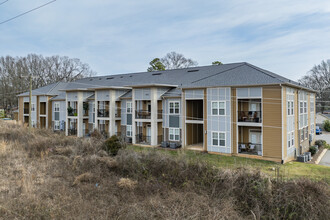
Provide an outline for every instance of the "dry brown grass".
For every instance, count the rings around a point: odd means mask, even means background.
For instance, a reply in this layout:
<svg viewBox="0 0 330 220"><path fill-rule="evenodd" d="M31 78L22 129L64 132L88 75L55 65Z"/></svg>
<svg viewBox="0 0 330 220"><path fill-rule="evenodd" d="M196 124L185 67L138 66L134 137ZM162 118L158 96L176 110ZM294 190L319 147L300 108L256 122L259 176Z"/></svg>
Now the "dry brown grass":
<svg viewBox="0 0 330 220"><path fill-rule="evenodd" d="M99 138L83 139L66 137L60 134L55 134L49 131L36 129L31 132L17 125L0 123L0 219L262 219L326 219L329 212L329 186L322 182L315 182L305 179L286 181L275 181L261 173L242 168L233 170L221 170L199 161L188 161L184 155L175 158L156 152L148 152L138 153L128 149L121 150L116 157L109 157L102 150L103 140Z"/></svg>

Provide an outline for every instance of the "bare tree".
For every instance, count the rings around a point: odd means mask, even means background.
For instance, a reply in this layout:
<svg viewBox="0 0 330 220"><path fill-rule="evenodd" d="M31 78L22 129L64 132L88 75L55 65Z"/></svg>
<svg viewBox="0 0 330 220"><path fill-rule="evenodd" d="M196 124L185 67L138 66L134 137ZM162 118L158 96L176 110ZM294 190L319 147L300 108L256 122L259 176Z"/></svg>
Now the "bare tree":
<svg viewBox="0 0 330 220"><path fill-rule="evenodd" d="M69 82L81 78L91 76L96 74L91 69L88 64L82 62L78 59L74 59L64 56L59 56L43 57L42 55L30 54L25 57L14 57L8 56L4 57L0 57L0 99L0 104L2 107L7 109L17 105L17 94L27 91L29 86L28 77L30 75L34 76L32 86L35 89L58 81Z"/></svg>
<svg viewBox="0 0 330 220"><path fill-rule="evenodd" d="M320 65L315 65L306 75L299 80L300 83L305 86L312 89L317 91L317 97L316 97L318 102L317 106L321 108L319 110L323 112L325 109L326 105L330 104L329 102L330 100L330 60L326 60L328 61L322 61Z"/></svg>
<svg viewBox="0 0 330 220"><path fill-rule="evenodd" d="M165 57L161 58L161 62L165 67L165 69L176 69L192 67L197 66L198 64L197 62L189 58L184 58L186 57L182 54L181 54L174 52L169 52Z"/></svg>

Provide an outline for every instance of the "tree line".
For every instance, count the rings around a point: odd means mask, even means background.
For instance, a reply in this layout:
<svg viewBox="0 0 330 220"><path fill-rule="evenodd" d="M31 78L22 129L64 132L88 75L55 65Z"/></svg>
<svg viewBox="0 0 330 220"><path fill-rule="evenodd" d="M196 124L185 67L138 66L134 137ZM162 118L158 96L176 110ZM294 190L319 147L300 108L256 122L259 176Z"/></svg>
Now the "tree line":
<svg viewBox="0 0 330 220"><path fill-rule="evenodd" d="M326 60L326 61L323 60L320 64L316 65L300 79L299 80L300 83L305 86L316 91L317 92L316 99L316 103L317 112L322 112L322 113L327 110L330 109L330 60Z"/></svg>
<svg viewBox="0 0 330 220"><path fill-rule="evenodd" d="M95 75L95 72L91 70L88 64L82 62L78 59L72 58L65 56L53 56L45 57L41 55L29 54L29 55L20 57L4 56L0 56L0 108L3 108L7 110L17 106L17 95L29 90L29 77L32 76L32 88L34 89L53 83L60 81L64 82L68 82L85 77Z"/></svg>

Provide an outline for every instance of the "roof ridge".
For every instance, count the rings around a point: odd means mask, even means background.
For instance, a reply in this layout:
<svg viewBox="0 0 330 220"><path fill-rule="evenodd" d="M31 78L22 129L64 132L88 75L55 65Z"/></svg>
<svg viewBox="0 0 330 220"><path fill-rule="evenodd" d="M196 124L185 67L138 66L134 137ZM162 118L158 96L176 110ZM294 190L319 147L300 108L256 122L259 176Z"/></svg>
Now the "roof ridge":
<svg viewBox="0 0 330 220"><path fill-rule="evenodd" d="M246 63L244 64L260 72L265 74L266 75L271 76L269 77L275 78L281 81L286 83L287 82L280 78L281 77L287 79L289 82L293 80L291 80L286 78L274 73L263 69L255 66L249 63ZM274 76L275 74L277 76ZM272 75L273 73L274 75Z"/></svg>
<svg viewBox="0 0 330 220"><path fill-rule="evenodd" d="M212 75L201 78L190 83L195 83L201 81L201 80L205 80L206 79L220 74L231 70L235 69L244 65L244 63L241 63L243 64L227 69L228 70L224 70L220 72L213 74Z"/></svg>
<svg viewBox="0 0 330 220"><path fill-rule="evenodd" d="M46 94L49 95L50 92L54 90L53 89L60 83L60 81L55 83L56 85L49 90Z"/></svg>

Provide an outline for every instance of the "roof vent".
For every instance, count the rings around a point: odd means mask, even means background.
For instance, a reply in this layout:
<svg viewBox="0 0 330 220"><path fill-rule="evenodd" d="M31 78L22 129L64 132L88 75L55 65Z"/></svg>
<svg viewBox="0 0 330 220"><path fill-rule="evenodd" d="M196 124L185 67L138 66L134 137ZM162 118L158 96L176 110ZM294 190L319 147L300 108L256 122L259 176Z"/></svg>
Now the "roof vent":
<svg viewBox="0 0 330 220"><path fill-rule="evenodd" d="M99 80L102 80L102 78L99 78Z"/></svg>
<svg viewBox="0 0 330 220"><path fill-rule="evenodd" d="M132 77L132 75L131 75L128 77Z"/></svg>
<svg viewBox="0 0 330 220"><path fill-rule="evenodd" d="M161 73L157 72L159 73L152 73L152 75L161 75L163 73L159 72Z"/></svg>
<svg viewBox="0 0 330 220"><path fill-rule="evenodd" d="M186 71L188 72L196 72L200 70L197 69L193 69L191 70Z"/></svg>
<svg viewBox="0 0 330 220"><path fill-rule="evenodd" d="M108 80L113 79L115 78L113 77L107 77L106 79Z"/></svg>
<svg viewBox="0 0 330 220"><path fill-rule="evenodd" d="M119 78L123 78L123 76L122 76Z"/></svg>
<svg viewBox="0 0 330 220"><path fill-rule="evenodd" d="M92 81L94 79L89 79L89 81Z"/></svg>

